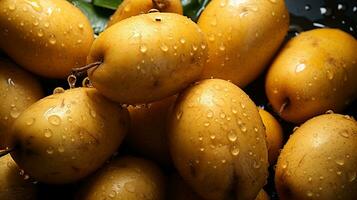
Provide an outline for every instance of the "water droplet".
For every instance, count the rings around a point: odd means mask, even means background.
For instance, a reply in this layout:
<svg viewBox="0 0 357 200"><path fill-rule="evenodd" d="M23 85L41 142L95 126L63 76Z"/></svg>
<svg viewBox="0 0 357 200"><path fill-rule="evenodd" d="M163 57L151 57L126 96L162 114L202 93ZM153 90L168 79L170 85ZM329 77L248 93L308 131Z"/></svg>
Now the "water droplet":
<svg viewBox="0 0 357 200"><path fill-rule="evenodd" d="M326 114L334 114L334 111L333 110L330 110L326 111Z"/></svg>
<svg viewBox="0 0 357 200"><path fill-rule="evenodd" d="M49 43L53 45L56 44L56 39L54 35L52 34L51 36L50 34Z"/></svg>
<svg viewBox="0 0 357 200"><path fill-rule="evenodd" d="M147 52L147 48L146 45L141 45L140 48L140 52L142 53L146 53Z"/></svg>
<svg viewBox="0 0 357 200"><path fill-rule="evenodd" d="M200 150L202 153L205 149L204 148L200 148Z"/></svg>
<svg viewBox="0 0 357 200"><path fill-rule="evenodd" d="M356 172L349 172L348 174L348 178L349 182L353 182L356 178Z"/></svg>
<svg viewBox="0 0 357 200"><path fill-rule="evenodd" d="M342 159L338 159L334 161L337 162L335 163L341 166L345 165L344 164L344 160Z"/></svg>
<svg viewBox="0 0 357 200"><path fill-rule="evenodd" d="M48 28L50 24L47 22L44 23L45 28Z"/></svg>
<svg viewBox="0 0 357 200"><path fill-rule="evenodd" d="M11 4L10 6L9 4L9 10L12 11L16 9L16 5L15 4Z"/></svg>
<svg viewBox="0 0 357 200"><path fill-rule="evenodd" d="M222 43L219 48L220 51L224 51L225 49L225 47L223 43Z"/></svg>
<svg viewBox="0 0 357 200"><path fill-rule="evenodd" d="M177 112L176 116L177 120L181 119L183 113L184 112L180 111L178 112Z"/></svg>
<svg viewBox="0 0 357 200"><path fill-rule="evenodd" d="M33 125L34 121L35 123L35 118L28 118L25 123L26 123L27 126L29 126Z"/></svg>
<svg viewBox="0 0 357 200"><path fill-rule="evenodd" d="M48 117L48 122L53 125L57 126L61 124L61 118L57 115L52 115Z"/></svg>
<svg viewBox="0 0 357 200"><path fill-rule="evenodd" d="M83 29L84 27L84 25L83 24L79 24L78 27L79 29Z"/></svg>
<svg viewBox="0 0 357 200"><path fill-rule="evenodd" d="M31 6L35 11L40 12L42 11L42 7L39 2L38 0L26 0L26 1L30 6L31 4Z"/></svg>
<svg viewBox="0 0 357 200"><path fill-rule="evenodd" d="M296 74L297 73L301 72L305 70L306 66L304 63L301 63L297 65L295 69Z"/></svg>
<svg viewBox="0 0 357 200"><path fill-rule="evenodd" d="M217 137L213 134L209 136L211 137L210 138L213 140Z"/></svg>
<svg viewBox="0 0 357 200"><path fill-rule="evenodd" d="M207 127L211 124L209 122L205 122L204 125L206 127Z"/></svg>
<svg viewBox="0 0 357 200"><path fill-rule="evenodd" d="M253 163L253 167L256 169L260 168L261 166L260 162L254 161Z"/></svg>
<svg viewBox="0 0 357 200"><path fill-rule="evenodd" d="M269 0L270 2L275 4L276 2L277 4L277 0Z"/></svg>
<svg viewBox="0 0 357 200"><path fill-rule="evenodd" d="M167 45L166 44L162 44L161 47L160 47L163 52L167 52L169 49Z"/></svg>
<svg viewBox="0 0 357 200"><path fill-rule="evenodd" d="M233 146L231 150L231 154L234 156L238 156L240 152L239 148L235 146Z"/></svg>
<svg viewBox="0 0 357 200"><path fill-rule="evenodd" d="M38 33L37 31L37 36L39 37L43 37L44 33L43 33L42 29L39 29Z"/></svg>
<svg viewBox="0 0 357 200"><path fill-rule="evenodd" d="M327 76L329 80L331 80L335 77L334 76L333 72L329 71L328 69L327 72Z"/></svg>
<svg viewBox="0 0 357 200"><path fill-rule="evenodd" d="M65 90L61 87L57 87L53 90L53 94L57 94L65 92Z"/></svg>
<svg viewBox="0 0 357 200"><path fill-rule="evenodd" d="M8 85L13 86L15 86L15 84L13 80L11 79L13 78L8 78L7 81Z"/></svg>
<svg viewBox="0 0 357 200"><path fill-rule="evenodd" d="M96 118L96 112L94 110L90 110L90 115L94 118Z"/></svg>
<svg viewBox="0 0 357 200"><path fill-rule="evenodd" d="M59 146L58 148L58 152L63 153L65 150L63 146Z"/></svg>
<svg viewBox="0 0 357 200"><path fill-rule="evenodd" d="M241 125L240 128L242 132L246 132L247 130L247 128L243 125Z"/></svg>
<svg viewBox="0 0 357 200"><path fill-rule="evenodd" d="M129 192L134 193L135 192L135 188L134 184L130 183L132 182L127 182L126 184L125 182L124 188Z"/></svg>
<svg viewBox="0 0 357 200"><path fill-rule="evenodd" d="M186 40L183 38L181 38L180 41L181 44L185 44Z"/></svg>
<svg viewBox="0 0 357 200"><path fill-rule="evenodd" d="M45 129L44 131L44 135L47 139L48 138L52 137L53 132L49 129Z"/></svg>
<svg viewBox="0 0 357 200"><path fill-rule="evenodd" d="M349 138L349 134L347 130L342 130L344 131L340 131L339 133L342 137Z"/></svg>
<svg viewBox="0 0 357 200"><path fill-rule="evenodd" d="M48 147L50 148L47 148L46 152L49 154L53 154L54 150L53 147Z"/></svg>
<svg viewBox="0 0 357 200"><path fill-rule="evenodd" d="M306 195L309 197L312 197L313 195L314 194L310 191L307 191Z"/></svg>
<svg viewBox="0 0 357 200"><path fill-rule="evenodd" d="M16 108L14 110L13 108L10 112L10 116L15 119L18 118L21 113L20 114L20 110L19 112Z"/></svg>
<svg viewBox="0 0 357 200"><path fill-rule="evenodd" d="M288 167L288 163L284 163L282 166L283 169L286 169Z"/></svg>
<svg viewBox="0 0 357 200"><path fill-rule="evenodd" d="M213 116L213 113L210 109L207 113L207 117L210 118L214 117Z"/></svg>
<svg viewBox="0 0 357 200"><path fill-rule="evenodd" d="M208 37L208 39L211 43L212 42L216 39L215 38L214 34L210 34Z"/></svg>
<svg viewBox="0 0 357 200"><path fill-rule="evenodd" d="M227 135L229 141L234 142L236 141L238 136L237 135L235 131L234 130L230 130Z"/></svg>
<svg viewBox="0 0 357 200"><path fill-rule="evenodd" d="M307 11L311 10L311 6L308 4L305 5L305 10Z"/></svg>

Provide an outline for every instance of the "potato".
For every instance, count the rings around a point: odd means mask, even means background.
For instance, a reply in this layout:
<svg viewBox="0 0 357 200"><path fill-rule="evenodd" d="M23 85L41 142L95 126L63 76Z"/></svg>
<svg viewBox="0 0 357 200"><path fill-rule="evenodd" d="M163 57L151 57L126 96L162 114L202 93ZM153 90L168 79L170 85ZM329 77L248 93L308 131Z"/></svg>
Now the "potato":
<svg viewBox="0 0 357 200"><path fill-rule="evenodd" d="M88 59L88 63L94 63L101 62L99 66L91 68L88 72L89 77L94 87L105 96L114 101L127 104L146 103L159 100L177 93L194 81L200 77L207 54L206 43L204 36L196 24L185 17L177 14L169 13L151 13L137 16L126 19L116 24L102 33L96 40L91 49Z"/></svg>
<svg viewBox="0 0 357 200"><path fill-rule="evenodd" d="M289 14L287 9L283 0L247 0L243 1L235 0L212 0L208 5L199 18L198 24L208 39L209 59L205 66L202 78L219 78L231 81L240 87L244 87L256 78L265 68L281 44L288 30L289 22Z"/></svg>
<svg viewBox="0 0 357 200"><path fill-rule="evenodd" d="M165 179L159 168L152 162L140 158L130 157L124 157L117 160L114 160L95 174L81 189L78 199L89 200L107 199L120 200L124 199L127 200L164 200L165 196Z"/></svg>
<svg viewBox="0 0 357 200"><path fill-rule="evenodd" d="M268 156L269 162L271 166L274 165L280 153L280 149L282 148L283 144L283 131L278 121L268 112L263 109L259 108L259 113L262 119L264 125L266 129L266 135L268 151Z"/></svg>
<svg viewBox="0 0 357 200"><path fill-rule="evenodd" d="M325 113L328 109L336 112L340 112L351 102L357 97L357 79L353 78L357 75L357 55L355 51L357 48L357 41L350 35L340 30L327 28L325 29L317 29L305 32L289 41L275 60L268 72L266 79L266 91L269 101L282 118L288 121L296 123L301 123L314 116Z"/></svg>
<svg viewBox="0 0 357 200"><path fill-rule="evenodd" d="M5 145L5 141L8 136L5 132L10 128L14 120L28 107L44 96L41 86L38 80L31 74L23 70L14 64L10 61L4 58L0 57L0 94L1 99L0 108L0 146Z"/></svg>
<svg viewBox="0 0 357 200"><path fill-rule="evenodd" d="M107 26L109 27L114 24L122 20L136 15L143 14L148 12L152 9L156 9L161 12L170 12L180 14L182 15L183 13L182 5L180 0L124 0L119 6L115 13L112 15L109 21Z"/></svg>
<svg viewBox="0 0 357 200"><path fill-rule="evenodd" d="M348 200L356 199L357 195L357 182L356 178L357 162L357 156L355 153L357 150L357 122L350 117L337 114L326 114L311 119L307 121L299 128L292 135L283 149L279 157L276 169L275 180L277 190L281 200L299 200L312 199L335 200L339 199Z"/></svg>
<svg viewBox="0 0 357 200"><path fill-rule="evenodd" d="M259 193L255 200L270 200L270 198L266 192L262 189Z"/></svg>
<svg viewBox="0 0 357 200"><path fill-rule="evenodd" d="M168 191L168 195L167 199L172 200L204 200L196 194L192 190L182 179L179 175L175 174L173 174L172 176L171 174Z"/></svg>
<svg viewBox="0 0 357 200"><path fill-rule="evenodd" d="M28 178L20 175L20 171L16 164L12 159L10 155L6 155L0 158L0 200L37 200L37 195L36 187L34 184L30 183L28 179L24 181L24 179Z"/></svg>
<svg viewBox="0 0 357 200"><path fill-rule="evenodd" d="M32 177L41 182L58 184L74 182L88 175L97 169L116 151L122 140L128 128L129 118L128 111L124 109L100 95L94 88L77 88L68 90L63 93L51 95L37 102L24 111L14 123L10 133L13 137L14 151L11 153L16 163Z"/></svg>
<svg viewBox="0 0 357 200"><path fill-rule="evenodd" d="M130 106L128 108L130 114L131 122L130 128L126 140L130 147L135 151L151 159L159 162L159 163L167 166L171 164L171 159L169 153L169 148L167 142L167 126L168 116L176 99L176 96L172 96L162 100L152 103L147 106L142 106L138 107Z"/></svg>
<svg viewBox="0 0 357 200"><path fill-rule="evenodd" d="M233 84L227 81L216 79L208 79L201 82L184 91L177 101L172 114L170 122L169 145L173 161L175 166L182 177L194 190L197 193L205 199L211 200L219 200L230 198L243 200L247 199L251 200L255 198L267 180L268 157L265 136L265 130L256 106L244 92Z"/></svg>
<svg viewBox="0 0 357 200"><path fill-rule="evenodd" d="M94 39L93 31L89 22L85 15L78 9L67 1L61 0L0 0L0 33L1 37L0 44L0 49L10 56L15 62L30 71L39 75L52 78L63 78L70 74L71 68L85 65L87 56L91 45Z"/></svg>

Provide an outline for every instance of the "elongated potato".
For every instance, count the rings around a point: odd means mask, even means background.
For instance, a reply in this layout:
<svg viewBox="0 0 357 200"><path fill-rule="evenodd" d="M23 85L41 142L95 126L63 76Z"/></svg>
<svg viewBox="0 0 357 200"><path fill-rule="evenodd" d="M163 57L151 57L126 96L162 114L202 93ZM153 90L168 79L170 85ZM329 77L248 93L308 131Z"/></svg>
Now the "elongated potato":
<svg viewBox="0 0 357 200"><path fill-rule="evenodd" d="M10 134L13 136L13 149L12 156L21 169L25 170L28 174L36 180L47 183L60 184L68 183L77 181L96 171L119 147L128 129L129 117L127 110L103 97L98 91L93 88L77 88L68 90L62 93L52 95L44 98L34 104L25 110L13 124Z"/></svg>
<svg viewBox="0 0 357 200"><path fill-rule="evenodd" d="M165 200L165 179L159 168L152 162L144 159L132 157L126 157L112 161L101 169L90 178L89 182L84 185L81 189L78 200L93 200L104 199L123 200L121 199L130 200Z"/></svg>
<svg viewBox="0 0 357 200"><path fill-rule="evenodd" d="M282 118L288 121L296 123L300 123L314 116L324 113L328 110L332 110L338 112L342 110L357 97L357 79L353 77L357 76L357 56L356 52L357 46L357 41L350 35L340 30L334 29L317 29L309 31L303 33L289 41L274 62L268 72L266 80L266 93L270 102L275 110L280 114Z"/></svg>
<svg viewBox="0 0 357 200"><path fill-rule="evenodd" d="M8 136L6 133L12 125L14 120L28 107L44 96L43 91L39 82L33 75L17 66L10 61L0 57L0 95L1 99L0 108L0 146L4 145L5 141Z"/></svg>
<svg viewBox="0 0 357 200"><path fill-rule="evenodd" d="M39 75L52 78L63 78L70 74L71 69L85 64L87 55L93 40L93 31L89 22L85 15L78 9L67 1L63 0L0 0L0 34L1 38L0 43L0 49L10 56L15 62L30 71Z"/></svg>
<svg viewBox="0 0 357 200"><path fill-rule="evenodd" d="M20 170L16 164L12 159L10 155L6 155L0 158L0 200L37 200L37 190L36 186L27 179L26 181L25 176L21 176Z"/></svg>
<svg viewBox="0 0 357 200"><path fill-rule="evenodd" d="M220 200L230 198L245 200L252 200L256 197L266 181L268 173L268 158L264 127L256 106L244 92L233 84L227 81L216 79L209 79L201 82L186 90L178 99L173 112L170 122L169 144L172 157L175 166L182 177L194 190L194 191L205 199L212 200Z"/></svg>
<svg viewBox="0 0 357 200"><path fill-rule="evenodd" d="M180 0L124 0L119 6L115 13L112 15L109 21L107 26L109 27L114 24L124 19L137 15L146 13L152 9L156 9L161 12L170 12L180 14L182 15L183 13L182 5Z"/></svg>
<svg viewBox="0 0 357 200"><path fill-rule="evenodd" d="M209 58L208 62L205 66L202 78L219 78L232 81L235 84L241 87L245 86L255 79L262 72L281 44L288 30L289 22L289 14L284 2L284 0L247 0L243 1L239 0L212 0L202 13L198 21L199 26L205 34L208 39Z"/></svg>
<svg viewBox="0 0 357 200"><path fill-rule="evenodd" d="M313 199L330 200L354 200L357 196L357 181L356 177L357 169L357 133L357 123L352 117L336 114L325 114L313 118L307 121L293 133L284 147L279 157L276 169L275 178L275 182L280 200L309 200Z"/></svg>
<svg viewBox="0 0 357 200"><path fill-rule="evenodd" d="M151 13L137 16L126 19L116 24L102 33L94 42L88 58L88 63L95 63L100 62L100 65L89 70L88 75L94 87L105 96L114 101L121 103L133 104L150 102L174 95L200 77L207 54L206 42L203 34L197 25L186 17L172 13Z"/></svg>

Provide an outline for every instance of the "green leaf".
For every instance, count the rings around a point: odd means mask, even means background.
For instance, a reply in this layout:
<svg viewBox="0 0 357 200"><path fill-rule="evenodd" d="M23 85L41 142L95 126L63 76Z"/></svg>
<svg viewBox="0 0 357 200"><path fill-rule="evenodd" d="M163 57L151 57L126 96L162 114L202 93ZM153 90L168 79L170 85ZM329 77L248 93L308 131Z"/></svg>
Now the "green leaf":
<svg viewBox="0 0 357 200"><path fill-rule="evenodd" d="M108 20L111 15L112 15L114 11L112 10L102 8L94 6L94 5L83 0L68 0L77 7L87 16L91 23L94 31L97 34L101 33L105 28Z"/></svg>
<svg viewBox="0 0 357 200"><path fill-rule="evenodd" d="M112 10L116 10L118 6L119 6L122 1L123 0L93 0L93 4L99 7L107 8Z"/></svg>
<svg viewBox="0 0 357 200"><path fill-rule="evenodd" d="M198 19L200 15L204 9L210 1L211 0L181 0L183 8L184 14L186 16L190 17L193 21L197 22Z"/></svg>

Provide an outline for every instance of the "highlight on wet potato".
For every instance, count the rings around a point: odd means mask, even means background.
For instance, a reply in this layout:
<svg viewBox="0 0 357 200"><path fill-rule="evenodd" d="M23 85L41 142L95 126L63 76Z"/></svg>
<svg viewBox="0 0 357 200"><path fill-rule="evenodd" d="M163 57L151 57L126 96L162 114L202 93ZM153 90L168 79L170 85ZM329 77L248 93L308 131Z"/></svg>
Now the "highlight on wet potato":
<svg viewBox="0 0 357 200"><path fill-rule="evenodd" d="M57 199L80 200L290 200L357 200L357 187L357 116L357 4L352 0L339 1L321 0L297 1L293 0L33 0L0 0L0 177L0 200L40 200Z"/></svg>

